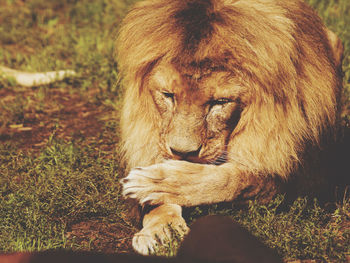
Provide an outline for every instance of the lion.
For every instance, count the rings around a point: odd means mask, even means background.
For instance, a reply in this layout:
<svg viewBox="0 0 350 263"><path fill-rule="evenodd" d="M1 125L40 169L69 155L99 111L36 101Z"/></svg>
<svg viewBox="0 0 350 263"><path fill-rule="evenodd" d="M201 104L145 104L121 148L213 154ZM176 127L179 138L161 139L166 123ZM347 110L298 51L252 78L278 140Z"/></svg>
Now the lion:
<svg viewBox="0 0 350 263"><path fill-rule="evenodd" d="M156 207L143 217L143 229L135 235L132 242L135 250L142 254L150 253L156 241L155 235L161 240L166 238L169 233L166 229L169 225L185 234L189 230L182 216L182 207L187 207L224 202L246 202L252 199L269 200L278 193L289 189L288 182L302 182L294 188L298 191L319 188L324 181L321 177L322 169L317 170L315 178L311 176L306 159L316 161L309 154L317 154L334 137L339 123L340 97L342 86L341 62L342 58L342 44L335 34L326 28L313 9L300 0L146 0L136 4L123 21L116 42L116 58L124 92L124 100L121 115L121 143L128 174L122 181L124 197L137 200L140 205L151 205Z"/></svg>

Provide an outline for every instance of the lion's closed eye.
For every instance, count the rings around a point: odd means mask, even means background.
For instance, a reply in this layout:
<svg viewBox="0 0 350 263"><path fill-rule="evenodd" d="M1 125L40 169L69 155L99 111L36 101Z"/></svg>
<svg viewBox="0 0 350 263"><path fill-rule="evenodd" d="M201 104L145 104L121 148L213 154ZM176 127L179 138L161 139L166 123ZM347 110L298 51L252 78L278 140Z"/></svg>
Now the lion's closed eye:
<svg viewBox="0 0 350 263"><path fill-rule="evenodd" d="M209 104L214 105L222 105L227 103L232 102L232 100L228 98L219 98L221 99L217 99L209 101Z"/></svg>
<svg viewBox="0 0 350 263"><path fill-rule="evenodd" d="M164 91L161 93L165 96L163 97L169 98L173 100L174 100L174 98L175 94L170 92Z"/></svg>

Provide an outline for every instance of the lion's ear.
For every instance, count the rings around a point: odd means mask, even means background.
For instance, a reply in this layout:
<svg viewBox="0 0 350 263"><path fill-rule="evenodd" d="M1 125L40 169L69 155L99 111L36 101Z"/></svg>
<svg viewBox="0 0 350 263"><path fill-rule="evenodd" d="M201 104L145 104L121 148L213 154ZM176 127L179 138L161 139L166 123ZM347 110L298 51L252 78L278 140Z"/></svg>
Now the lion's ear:
<svg viewBox="0 0 350 263"><path fill-rule="evenodd" d="M341 67L342 63L343 55L344 48L342 43L339 37L332 31L327 28L326 31L328 39L331 45L335 62L335 66L337 67Z"/></svg>

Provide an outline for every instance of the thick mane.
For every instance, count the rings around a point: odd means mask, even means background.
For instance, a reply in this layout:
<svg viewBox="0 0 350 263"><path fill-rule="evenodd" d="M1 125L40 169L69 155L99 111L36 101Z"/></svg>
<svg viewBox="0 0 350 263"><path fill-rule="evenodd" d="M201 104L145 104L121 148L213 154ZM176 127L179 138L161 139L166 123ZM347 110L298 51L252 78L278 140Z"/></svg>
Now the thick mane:
<svg viewBox="0 0 350 263"><path fill-rule="evenodd" d="M219 22L223 22L221 17L219 13L214 13L214 7L212 1L208 0L203 0L201 1L188 1L184 3L183 8L177 11L173 16L175 20L175 26L181 30L183 50L184 52L189 53L189 51L195 51L202 40L209 39L210 38L214 30L213 24Z"/></svg>
<svg viewBox="0 0 350 263"><path fill-rule="evenodd" d="M122 137L125 157L130 167L137 165L149 165L160 160L158 125L160 118L154 108L151 96L144 89L144 80L159 61L165 61L173 65L183 75L190 75L206 61L210 70L228 70L248 88L247 103L231 139L231 148L235 149L235 159L255 171L279 175L286 178L298 162L306 141L318 142L321 133L336 121L336 110L338 91L330 87L341 87L340 79L335 79L336 71L324 28L319 19L310 8L300 1L272 1L174 0L154 0L137 4L125 18L118 36L116 54L120 72L125 90L125 98L123 112L121 119Z"/></svg>

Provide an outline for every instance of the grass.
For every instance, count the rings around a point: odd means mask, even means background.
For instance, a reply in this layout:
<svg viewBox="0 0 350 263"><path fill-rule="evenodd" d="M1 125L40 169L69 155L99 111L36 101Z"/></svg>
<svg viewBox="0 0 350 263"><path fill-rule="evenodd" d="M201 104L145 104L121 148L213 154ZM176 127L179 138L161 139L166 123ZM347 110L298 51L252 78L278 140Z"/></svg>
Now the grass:
<svg viewBox="0 0 350 263"><path fill-rule="evenodd" d="M350 204L346 203L339 205L337 209L332 213L328 213L318 205L316 200L308 204L307 198L300 198L296 200L287 212L278 212L278 208L284 198L280 196L275 199L268 206L262 206L255 203L251 203L248 210L242 210L232 216L255 235L265 242L269 246L277 250L280 255L283 255L285 260L300 259L318 259L324 262L345 262L348 260L350 232L349 226Z"/></svg>
<svg viewBox="0 0 350 263"><path fill-rule="evenodd" d="M118 152L114 149L118 141L118 121L115 115L119 108L119 87L115 84L118 74L116 63L113 58L113 41L118 24L128 8L136 0L87 0L73 1L69 0L55 1L30 0L25 2L18 0L0 0L0 60L2 65L32 71L58 70L64 68L75 69L79 77L40 87L24 88L15 85L12 80L0 79L0 251L35 251L53 248L61 248L110 251L130 251L130 241L135 229L126 216L126 207L120 199ZM281 196L265 206L252 202L248 209L225 209L215 206L206 209L198 208L191 213L192 220L204 214L223 214L231 216L287 260L302 259L314 259L320 262L348 262L350 255L350 204L348 198L332 212L325 210L311 199L308 206L304 198L299 199L286 211L279 211ZM341 37L345 46L344 63L344 90L346 103L350 103L350 3L346 0L309 0L310 4L315 7L327 25ZM166 246L157 250L158 254L173 255L178 243L175 236ZM344 120L349 120L349 107L343 114Z"/></svg>
<svg viewBox="0 0 350 263"><path fill-rule="evenodd" d="M119 187L116 177L117 164L114 159L105 158L99 153L91 152L91 148L81 149L72 144L53 140L47 145L38 156L34 157L19 153L8 145L3 145L0 150L1 154L1 175L0 182L2 194L0 204L2 217L0 227L1 238L0 243L1 250L40 250L50 248L67 247L67 240L64 233L67 226L84 218L99 217L103 216L112 218L117 216L121 208L119 200Z"/></svg>

